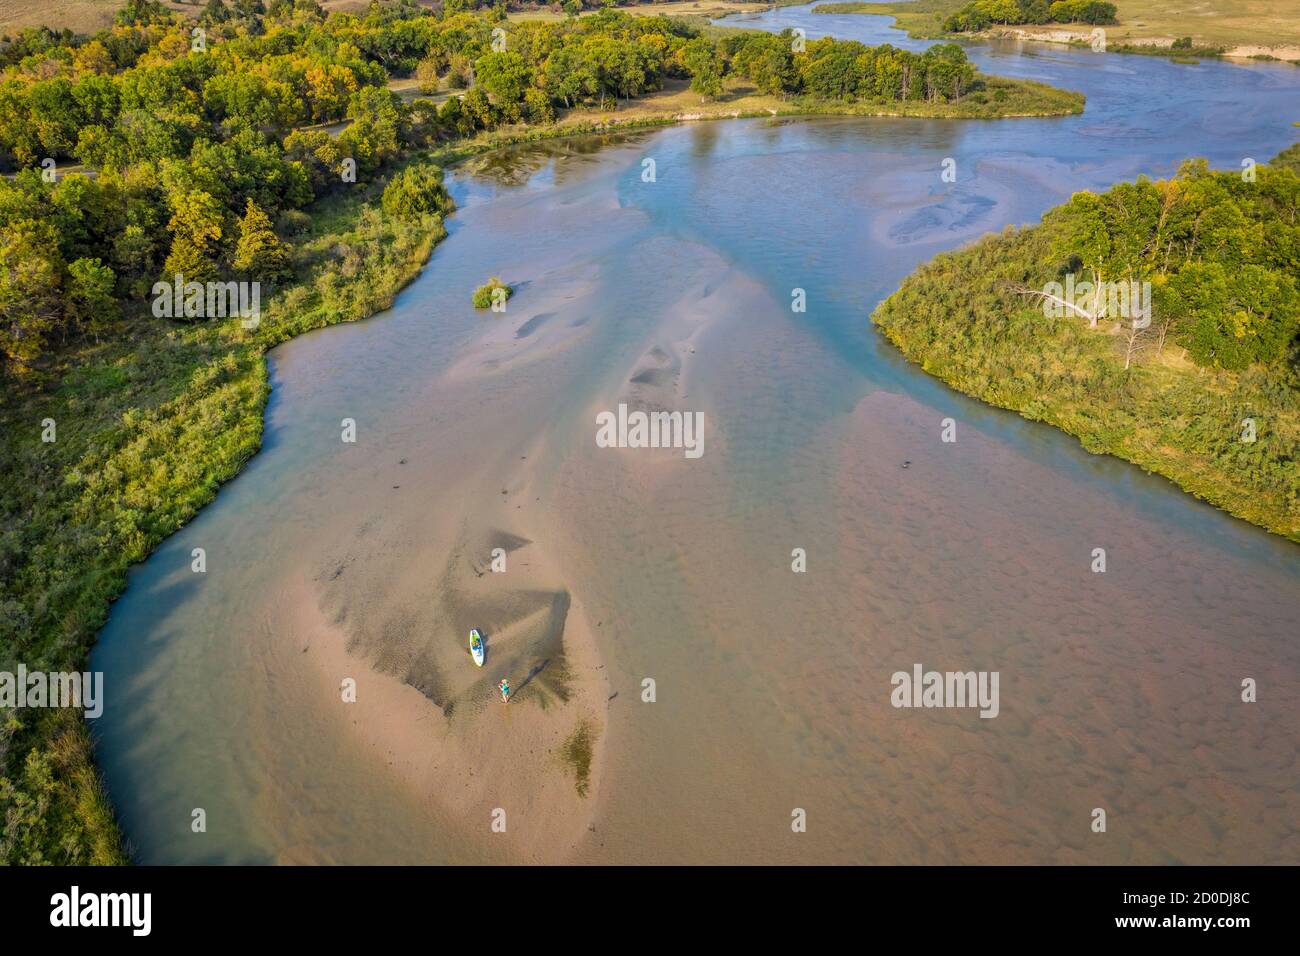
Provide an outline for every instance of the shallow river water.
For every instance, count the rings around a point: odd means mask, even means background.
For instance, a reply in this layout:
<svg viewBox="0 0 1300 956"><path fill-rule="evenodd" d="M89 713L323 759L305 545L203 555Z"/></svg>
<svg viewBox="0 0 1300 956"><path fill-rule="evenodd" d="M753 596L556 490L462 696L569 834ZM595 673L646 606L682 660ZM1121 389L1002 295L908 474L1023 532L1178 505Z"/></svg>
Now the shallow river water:
<svg viewBox="0 0 1300 956"><path fill-rule="evenodd" d="M1295 140L1300 69L1275 65L1175 64L1162 59L1003 43L969 48L981 70L1085 91L1086 113L1065 119L952 122L906 119L738 120L516 149L453 176L451 234L392 309L365 322L315 332L274 350L265 448L211 506L135 571L93 654L107 684L98 755L127 836L141 862L626 862L1133 863L1290 862L1300 859L1297 714L1300 708L1300 548L1224 515L1127 463L1087 454L1071 437L959 396L904 361L871 327L870 310L922 261L1010 224L1030 223L1077 190L1172 173L1190 156L1224 169L1267 159ZM488 827L493 800L468 782L476 762L412 778L421 742L385 743L338 702L340 674L380 672L417 689L440 718L499 740L545 712L541 681L504 719L490 701L496 671L457 691L466 622L511 634L528 624L556 593L592 635L586 666L609 686L582 704L600 732L591 788L565 846L542 851L545 802L522 797L510 843ZM703 412L704 454L597 448L595 414L625 404ZM932 670L999 672L999 713L891 707L891 674L918 664ZM880 17L816 15L792 7L728 23L920 48ZM493 273L518 287L505 316L474 312L469 293ZM487 565L488 542L516 540L507 574L457 577L458 560ZM547 583L506 592L515 568L528 561ZM1244 677L1259 681L1259 703L1240 702ZM340 639L332 651L307 640L326 627ZM193 548L206 549L208 573L189 571ZM357 443L340 442L342 419L357 421ZM1096 547L1107 550L1106 574L1090 571ZM1107 810L1107 832L1092 832L1093 809ZM807 312L791 312L792 289L805 290ZM956 442L939 441L945 418L956 421ZM791 572L793 549L806 552L807 572ZM206 811L206 833L192 832L193 809ZM939 178L946 158L956 160L957 182ZM470 587L493 591L466 611Z"/></svg>

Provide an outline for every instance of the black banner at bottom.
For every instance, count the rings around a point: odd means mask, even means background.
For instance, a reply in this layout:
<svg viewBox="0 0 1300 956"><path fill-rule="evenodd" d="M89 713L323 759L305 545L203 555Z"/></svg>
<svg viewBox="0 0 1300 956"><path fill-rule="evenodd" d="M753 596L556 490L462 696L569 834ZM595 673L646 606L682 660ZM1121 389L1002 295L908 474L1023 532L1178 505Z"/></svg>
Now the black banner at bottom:
<svg viewBox="0 0 1300 956"><path fill-rule="evenodd" d="M155 939L169 943L283 940L302 943L423 939L435 946L445 932L481 932L514 946L526 937L612 942L637 936L656 937L675 929L734 943L785 926L863 938L906 932L927 945L949 939L986 941L1107 936L1187 941L1192 935L1230 945L1244 934L1281 932L1291 920L1284 911L1295 873L1280 868L620 868L616 869L302 868L113 868L0 870L0 931L7 943L45 934L128 944Z"/></svg>

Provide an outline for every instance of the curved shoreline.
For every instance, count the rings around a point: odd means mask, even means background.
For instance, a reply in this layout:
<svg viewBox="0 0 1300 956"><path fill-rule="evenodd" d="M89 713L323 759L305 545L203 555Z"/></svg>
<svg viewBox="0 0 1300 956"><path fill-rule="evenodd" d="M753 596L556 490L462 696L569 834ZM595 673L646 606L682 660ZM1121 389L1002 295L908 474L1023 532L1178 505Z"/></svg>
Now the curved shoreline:
<svg viewBox="0 0 1300 956"><path fill-rule="evenodd" d="M458 162L471 155L489 151L511 143L495 143L482 149L470 151L461 156L455 158L450 162ZM583 129L567 132L562 135L584 135L588 133L588 130ZM265 395L263 401L261 408L261 415L260 420L264 429L265 425ZM423 265L416 270L416 275L423 271ZM414 277L414 274L402 284L403 286ZM231 475L232 479L238 473L240 469L236 469L235 473ZM265 359L263 357L262 368L265 369ZM615 132L619 130L616 129L608 131ZM269 394L269 385L267 389L267 394ZM655 124L658 125L666 125L664 124ZM538 137L541 138L549 138L547 137ZM242 470L242 463L240 467Z"/></svg>
<svg viewBox="0 0 1300 956"><path fill-rule="evenodd" d="M1019 384L1016 372L1033 366L987 326L988 318L969 304L993 293L994 280L986 278L986 284L968 278L967 268L983 276L982 270L964 264L990 257L1012 262L1019 247L1032 242L1048 227L1041 223L1016 232L993 234L943 253L921 265L872 311L871 323L910 362L955 391L1033 421L1039 421L1077 439L1088 453L1109 455L1164 478L1181 491L1261 530L1300 544L1300 521L1279 491L1235 484L1221 457L1212 457L1179 445L1176 439L1146 435L1105 402L1092 403L1086 417L1063 395L1038 381L1032 389ZM928 315L918 315L916 300L924 300L936 281L967 307L950 313L959 329L974 328L977 345L967 341L955 358L940 345L951 340L937 331ZM1169 388L1169 379L1155 380L1145 364L1135 364L1136 389L1147 388L1147 400ZM994 381L979 360L984 359L1013 370ZM1219 379L1201 387L1209 394L1237 384L1236 378ZM1033 354L1063 348L1061 340L1045 336ZM1173 413L1216 420L1207 410L1179 407ZM1088 334L1095 348L1110 337L1103 328ZM1279 399L1272 418L1285 422L1284 414L1290 411ZM1233 373L1197 367L1197 374L1228 376ZM1267 464L1281 468L1289 458L1280 454ZM1078 364L1101 358L1087 352ZM954 268L966 283L965 288L951 275ZM1009 305L1005 314L1016 314Z"/></svg>
<svg viewBox="0 0 1300 956"><path fill-rule="evenodd" d="M224 380L202 382L203 390L216 389L249 399L248 406L227 408L232 433L242 436L233 446L222 449L220 458L205 462L206 469L170 517L175 524L142 545L140 558L120 568L97 567L86 572L99 578L105 598L92 625L95 638L79 649L73 666L84 668L112 605L127 588L129 571L152 555L168 538L195 519L216 497L222 485L236 479L262 446L271 387L266 356L270 349L304 333L328 326L367 319L390 309L397 295L422 273L434 249L446 234L439 221L433 224L386 288L367 287L360 312L348 315L305 315L286 322L275 322L274 303L266 310L271 317L256 340L244 342L236 351L245 353ZM57 739L69 763L61 772L69 803L75 803L80 812L56 798L52 804L77 816L94 857L83 862L110 864L129 862L126 845L93 755L93 736L85 723L61 710L41 715L27 739L42 747ZM430 159L446 167L500 148L545 140L628 132L695 121L677 113L620 121L562 123L526 132L502 129L470 142L461 141L436 150L414 152L392 168L390 175L411 163ZM184 407L188 390L169 395L160 412L175 406L182 414L166 419L169 427L184 428L198 412ZM832 108L819 110L793 105L777 115L890 115ZM717 114L697 119L771 118L771 111L720 110ZM360 209L378 205L378 192L374 192L334 234L346 235L360 219ZM12 751L20 760L33 749L27 742ZM338 197L335 202L357 202L356 197Z"/></svg>
<svg viewBox="0 0 1300 956"><path fill-rule="evenodd" d="M963 118L944 114L903 113L881 109L832 108L833 103L821 108L804 108L793 104L784 111L758 110L751 111L729 110L724 106L709 115L680 113L648 118L563 124L521 134L510 132L491 136L483 143L457 143L425 155L454 165L472 156L480 155L503 147L552 139L625 132L714 119L755 118L809 115L846 115L919 118ZM251 454L236 462L231 470L216 479L217 485L235 478L260 447L266 424L265 416L270 387L266 377L266 358L262 350L260 381L254 382L261 392L257 413L260 422ZM378 308L361 315L337 318L335 322L356 321L373 316L391 306L391 299L422 272L437 240L430 241L422 259L414 264L407 275L389 289L376 291L376 299L389 301ZM999 118L1057 116L1079 111L1008 114ZM215 497L216 487L210 496L196 506L194 513L182 521L182 527ZM316 327L292 330L269 347ZM162 541L164 537L148 548L151 553ZM126 586L123 578L118 593ZM412 155L408 161L420 158Z"/></svg>

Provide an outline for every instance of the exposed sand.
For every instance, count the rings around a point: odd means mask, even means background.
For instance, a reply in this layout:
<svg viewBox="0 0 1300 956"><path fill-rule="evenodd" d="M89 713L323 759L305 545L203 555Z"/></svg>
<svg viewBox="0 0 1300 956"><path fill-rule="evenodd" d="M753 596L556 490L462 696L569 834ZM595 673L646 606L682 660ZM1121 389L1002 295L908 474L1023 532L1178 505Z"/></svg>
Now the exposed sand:
<svg viewBox="0 0 1300 956"><path fill-rule="evenodd" d="M1010 27L999 27L986 31L987 35L993 37L1001 37L1039 42L1058 43L1066 44L1080 42L1089 42L1092 36L1089 32L1055 29L1029 29Z"/></svg>
<svg viewBox="0 0 1300 956"><path fill-rule="evenodd" d="M485 330L475 343L447 373L446 383L466 386L552 357L589 331L581 313L574 304L593 293L593 270L588 266L578 266L547 278L558 286L535 290L539 293L530 295L527 310L517 305L503 314L479 309Z"/></svg>
<svg viewBox="0 0 1300 956"><path fill-rule="evenodd" d="M1091 42L1091 32L1056 29L1040 29L1013 27L1001 27L986 31L985 35L1029 41L1066 44ZM1230 58L1250 58L1269 57L1280 60L1300 62L1300 46L1292 44L1276 45L1247 44L1229 46L1223 55ZM1120 36L1114 28L1105 28L1108 46L1124 45L1163 48L1171 47L1175 40L1173 36Z"/></svg>
<svg viewBox="0 0 1300 956"><path fill-rule="evenodd" d="M484 405L556 386L554 369L591 336L586 316L598 292L590 269L559 264L533 275L505 276L519 292L505 313L479 312L481 329L456 360L428 386L418 405L459 407L432 449L416 446L404 475L421 483L436 480L437 511L428 509L428 496L387 500L345 541L323 546L316 574L292 582L280 596L288 621L270 629L292 645L324 700L335 701L348 738L424 800L431 814L472 832L490 833L494 810L505 809L507 828L499 838L510 859L534 863L565 862L595 832L608 746L611 684L564 556L573 545L557 524L565 517L549 507L543 461L564 439L531 412L495 434L489 454L473 425L493 414ZM700 335L722 309L718 302L756 291L736 288L738 276L716 262L680 291L680 299L600 392L600 408L695 409L686 385ZM645 489L679 478L689 464L680 449L603 451L630 486ZM572 760L562 755L566 742L583 726L594 736L590 774L580 781ZM474 667L466 645L470 626L485 632L487 666ZM358 681L357 703L341 703L340 682L349 675ZM454 479L434 458L463 449ZM513 700L502 705L495 687L503 675L511 679ZM499 547L507 553L507 573L491 571L492 552ZM594 435L594 404L577 440L589 443ZM401 490L376 474L371 495ZM717 433L706 428L709 454L718 455Z"/></svg>
<svg viewBox="0 0 1300 956"><path fill-rule="evenodd" d="M569 388L564 372L591 341L600 291L590 266L573 267L565 256L502 271L517 292L504 313L474 312L472 337L409 403L388 447L372 451L374 463L331 494L341 514L303 549L308 557L265 608L266 632L285 644L274 667L293 667L337 725L321 729L325 739L355 748L412 793L439 828L460 830L459 842L511 862L563 863L594 839L606 772L612 678L605 669L571 564L574 546L551 503L549 470L573 441L592 448L595 417L555 420L550 410ZM684 383L699 333L719 309L718 262L681 290L679 305L610 369L608 388L596 387L601 408L627 402L638 407L691 408ZM668 481L688 464L679 449L601 452L635 483ZM583 728L590 737L590 765L584 776L566 745ZM484 632L488 659L481 670L472 663L466 643L471 626ZM339 687L346 676L357 681L357 702L343 703ZM503 675L512 682L512 702L503 705L495 688ZM494 548L506 552L506 573L491 570ZM491 829L497 809L506 811L506 832ZM297 849L281 859L298 861Z"/></svg>
<svg viewBox="0 0 1300 956"><path fill-rule="evenodd" d="M435 699L348 647L355 644L345 625L334 623L320 606L320 591L304 580L286 590L288 624L283 639L302 645L301 660L318 681L321 696L333 698L357 745L436 808L438 817L449 818L470 831L490 832L496 810L505 810L505 832L496 836L516 859L536 864L565 861L589 827L600 784L605 706L609 694L583 610L554 579L533 545L519 542L512 552L514 585L533 588L522 615L461 555L448 570L455 597L474 603L484 618L513 617L510 623L486 633L487 661L481 670L472 663L461 634L445 629L428 637L427 653L439 660L438 695ZM560 755L565 742L584 721L596 731L593 764L581 796L572 769ZM494 687L501 676L511 676L513 692L510 704L501 703ZM357 681L356 703L343 703L340 687L347 676Z"/></svg>
<svg viewBox="0 0 1300 956"><path fill-rule="evenodd" d="M399 636L389 627L376 642L366 600L356 601L356 590L334 586L341 576L328 571L317 581L289 581L279 594L276 635L298 650L298 661L349 730L342 739L349 739L429 804L434 816L488 834L498 807L506 812L506 831L497 837L511 857L523 862L556 863L568 857L588 827L600 783L608 687L581 604L574 600L539 545L516 533L487 528L471 542L464 534L438 575L396 584L396 593L432 607L435 624L421 621ZM581 796L572 766L560 756L565 741L584 723L596 733L592 767ZM486 666L475 667L467 648L468 621L474 621L486 635ZM507 551L507 573L495 574L488 568L493 547ZM510 704L501 703L495 687L502 676L510 677L513 692ZM356 702L344 703L340 687L348 676L356 680ZM338 566L356 574L362 569L346 563Z"/></svg>
<svg viewBox="0 0 1300 956"><path fill-rule="evenodd" d="M530 308L479 314L480 330L461 358L436 377L414 406L448 408L446 429L427 423L405 457L377 466L348 497L365 502L360 523L349 533L330 528L308 551L308 570L288 576L265 611L269 633L286 643L275 666L293 666L345 728L322 731L370 756L376 769L401 781L440 825L464 828L463 842L502 850L506 860L543 864L564 862L589 833L601 790L610 689L584 608L559 560L537 470L549 439L540 420L525 416L499 431L491 453L482 447L474 414L495 401L518 402L518 382L546 380L552 363L587 334L578 319L591 288L590 275L560 266L545 276L546 296L530 295ZM592 738L590 771L581 779L564 745L584 726ZM467 651L471 626L485 634L486 665L478 669ZM343 703L340 683L349 676L357 681L356 703ZM511 681L512 701L502 704L496 686L503 676ZM491 569L495 549L505 552L506 572ZM492 829L497 810L505 811L505 833ZM508 277L526 287L538 277Z"/></svg>
<svg viewBox="0 0 1300 956"><path fill-rule="evenodd" d="M1267 56L1286 61L1300 62L1300 46L1294 45L1273 46L1251 45L1238 45L1229 49L1225 55L1229 57L1248 58Z"/></svg>

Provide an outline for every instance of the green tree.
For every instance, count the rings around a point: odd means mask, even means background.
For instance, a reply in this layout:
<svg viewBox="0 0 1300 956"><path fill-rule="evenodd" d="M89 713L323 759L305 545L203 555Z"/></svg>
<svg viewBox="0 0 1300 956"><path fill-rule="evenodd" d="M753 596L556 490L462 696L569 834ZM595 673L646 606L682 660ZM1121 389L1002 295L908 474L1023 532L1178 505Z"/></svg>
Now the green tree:
<svg viewBox="0 0 1300 956"><path fill-rule="evenodd" d="M164 265L164 281L170 281L178 274L184 282L205 282L214 280L217 276L215 257L216 246L222 235L222 209L220 204L211 194L197 190L177 192L170 199L172 214L167 227L173 238L170 252Z"/></svg>
<svg viewBox="0 0 1300 956"><path fill-rule="evenodd" d="M445 214L452 210L452 202L444 187L442 172L439 167L430 163L419 163L410 166L395 175L384 189L381 202L384 213L395 218L413 220L428 214Z"/></svg>
<svg viewBox="0 0 1300 956"><path fill-rule="evenodd" d="M497 125L498 115L485 91L480 87L476 86L465 93L461 100L463 111L472 121L475 128L480 129L492 129Z"/></svg>
<svg viewBox="0 0 1300 956"><path fill-rule="evenodd" d="M339 136L340 144L356 159L359 172L369 177L397 154L407 127L406 109L397 94L383 88L367 87L352 95L348 111L354 122Z"/></svg>
<svg viewBox="0 0 1300 956"><path fill-rule="evenodd" d="M239 221L239 236L232 265L235 270L253 279L272 282L292 276L290 250L274 232L269 216L249 197L243 218Z"/></svg>
<svg viewBox="0 0 1300 956"><path fill-rule="evenodd" d="M532 71L519 53L512 51L490 52L477 59L475 71L478 82L487 92L509 121L517 121L520 114L520 101L532 79Z"/></svg>
<svg viewBox="0 0 1300 956"><path fill-rule="evenodd" d="M1179 339L1199 365L1239 370L1254 362L1269 363L1281 359L1300 328L1300 305L1294 281L1290 276L1255 265L1243 265L1229 271L1221 262L1188 262L1169 282L1160 304L1178 315Z"/></svg>
<svg viewBox="0 0 1300 956"><path fill-rule="evenodd" d="M127 0L126 5L114 16L114 23L121 26L130 26L135 25L142 26L154 23L165 23L171 20L172 13L165 5L155 0Z"/></svg>
<svg viewBox="0 0 1300 956"><path fill-rule="evenodd" d="M119 320L120 312L115 295L116 277L112 269L97 258L80 258L69 263L66 293L66 307L71 321L75 326L98 341Z"/></svg>
<svg viewBox="0 0 1300 956"><path fill-rule="evenodd" d="M555 121L555 109L550 97L542 90L535 88L530 88L524 92L525 104L529 121L538 124L545 124Z"/></svg>
<svg viewBox="0 0 1300 956"><path fill-rule="evenodd" d="M867 48L860 44L839 42L830 39L817 41L809 47L809 56L802 66L802 83L807 92L820 97L838 99L849 99L855 96L859 85L856 59L859 53Z"/></svg>
<svg viewBox="0 0 1300 956"><path fill-rule="evenodd" d="M199 22L205 25L217 25L231 20L231 13L221 0L208 0L208 1L199 17Z"/></svg>
<svg viewBox="0 0 1300 956"><path fill-rule="evenodd" d="M25 220L10 223L0 230L0 356L10 374L24 374L44 353L49 339L58 328L60 317L59 283L62 266L51 229L47 224Z"/></svg>
<svg viewBox="0 0 1300 956"><path fill-rule="evenodd" d="M155 269L157 244L145 227L138 224L129 224L112 244L112 261L126 279L125 292L132 297L142 297L152 283L147 279Z"/></svg>
<svg viewBox="0 0 1300 956"><path fill-rule="evenodd" d="M698 37L686 43L682 53L682 61L691 76L690 89L704 97L715 97L721 94L723 88L722 79L722 60L714 44L706 38Z"/></svg>
<svg viewBox="0 0 1300 956"><path fill-rule="evenodd" d="M549 54L543 66L546 89L564 101L566 108L576 105L588 97L596 94L598 86L597 79L584 58L581 46L575 43L568 43Z"/></svg>

